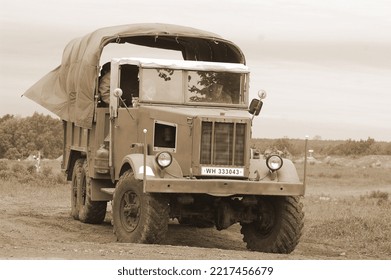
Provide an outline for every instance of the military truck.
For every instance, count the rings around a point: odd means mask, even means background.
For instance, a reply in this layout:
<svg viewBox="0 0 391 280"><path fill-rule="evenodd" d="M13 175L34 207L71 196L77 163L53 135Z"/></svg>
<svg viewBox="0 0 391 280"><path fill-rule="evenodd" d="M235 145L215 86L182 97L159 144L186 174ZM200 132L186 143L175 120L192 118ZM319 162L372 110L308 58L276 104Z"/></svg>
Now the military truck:
<svg viewBox="0 0 391 280"><path fill-rule="evenodd" d="M232 42L212 33L188 27L163 24L131 24L100 29L70 42L65 48L61 65L45 76L27 91L24 95L55 113L63 120L64 134L64 145L62 167L71 186L71 216L84 223L99 224L105 220L107 203L111 201L113 230L119 242L158 243L164 239L170 221L194 227L214 227L221 231L239 222L247 249L264 252L289 253L295 249L302 232L304 215L300 199L305 193L305 184L300 181L294 163L273 153L263 155L251 148L252 124L254 117L260 113L265 95L262 91L258 98L249 101L249 72L242 50ZM118 56L110 60L110 95L108 103L101 100L99 89L102 50L110 44L133 44L141 47L178 51L184 59L157 59L148 57Z"/></svg>

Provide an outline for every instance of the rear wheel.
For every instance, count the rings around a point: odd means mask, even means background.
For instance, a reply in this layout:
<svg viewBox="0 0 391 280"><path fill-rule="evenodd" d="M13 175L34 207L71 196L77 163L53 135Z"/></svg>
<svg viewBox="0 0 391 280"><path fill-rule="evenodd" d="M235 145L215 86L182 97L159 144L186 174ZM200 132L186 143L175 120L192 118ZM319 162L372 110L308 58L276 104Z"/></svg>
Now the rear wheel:
<svg viewBox="0 0 391 280"><path fill-rule="evenodd" d="M76 220L80 219L79 218L79 208L80 210L79 198L80 194L78 194L78 189L80 192L81 188L80 186L81 182L81 178L83 170L83 165L84 159L77 159L75 163L73 170L72 176L71 191L71 216Z"/></svg>
<svg viewBox="0 0 391 280"><path fill-rule="evenodd" d="M168 229L169 213L169 206L168 201L164 196L157 194L143 193L142 181L135 179L132 171L127 171L122 175L117 184L113 199L113 228L118 241L122 242L141 243L158 243L163 240Z"/></svg>
<svg viewBox="0 0 391 280"><path fill-rule="evenodd" d="M79 185L79 191L80 195L79 200L80 204L79 215L79 220L85 223L94 224L99 224L103 222L106 214L107 201L92 201L91 196L92 189L91 182L91 177L88 176L88 162L84 159L83 166L81 176L81 182Z"/></svg>
<svg viewBox="0 0 391 280"><path fill-rule="evenodd" d="M270 253L290 253L294 250L300 239L304 222L304 213L302 209L303 206L299 197L281 196L271 197L262 197L258 203L257 213L258 219L250 223L242 224L241 232L243 235L243 241L247 243L247 248L251 250Z"/></svg>

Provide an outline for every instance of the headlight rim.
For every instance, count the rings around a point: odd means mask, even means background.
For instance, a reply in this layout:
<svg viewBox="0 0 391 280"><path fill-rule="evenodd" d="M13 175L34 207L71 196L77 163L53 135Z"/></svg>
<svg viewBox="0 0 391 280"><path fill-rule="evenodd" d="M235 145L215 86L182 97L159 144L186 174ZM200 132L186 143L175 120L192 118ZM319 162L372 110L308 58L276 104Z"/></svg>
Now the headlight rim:
<svg viewBox="0 0 391 280"><path fill-rule="evenodd" d="M266 159L266 164L269 169L271 172L275 172L279 170L283 165L283 161L282 157L276 154L273 154L269 155ZM275 168L271 165L270 160L274 157L280 158L279 159L281 163L278 167L279 168Z"/></svg>
<svg viewBox="0 0 391 280"><path fill-rule="evenodd" d="M164 169L168 167L172 164L173 160L172 154L170 152L166 151L163 151L156 154L155 160L158 166L162 169ZM160 163L162 159L158 158L163 154L165 154L169 156L169 163L165 165ZM165 160L167 160L166 158Z"/></svg>

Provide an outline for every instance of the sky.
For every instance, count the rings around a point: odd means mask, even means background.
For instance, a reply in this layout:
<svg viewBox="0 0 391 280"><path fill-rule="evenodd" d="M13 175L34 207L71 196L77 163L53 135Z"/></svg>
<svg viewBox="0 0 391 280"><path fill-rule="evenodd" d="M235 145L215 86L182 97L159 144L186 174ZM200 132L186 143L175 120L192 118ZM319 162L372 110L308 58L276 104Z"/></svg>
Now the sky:
<svg viewBox="0 0 391 280"><path fill-rule="evenodd" d="M391 141L391 1L385 0L239 0L212 1L202 0L195 1L151 0L136 1L128 0L69 0L65 1L43 0L0 0L0 116L10 114L28 116L36 112L49 114L48 111L22 95L27 89L47 73L59 65L64 47L71 40L101 27L131 23L156 22L184 25L210 31L234 42L242 49L251 72L250 96L255 98L259 89L265 89L267 94L261 114L254 121L253 136L259 138L288 138L320 137L324 139L366 139L370 137L380 141Z"/></svg>

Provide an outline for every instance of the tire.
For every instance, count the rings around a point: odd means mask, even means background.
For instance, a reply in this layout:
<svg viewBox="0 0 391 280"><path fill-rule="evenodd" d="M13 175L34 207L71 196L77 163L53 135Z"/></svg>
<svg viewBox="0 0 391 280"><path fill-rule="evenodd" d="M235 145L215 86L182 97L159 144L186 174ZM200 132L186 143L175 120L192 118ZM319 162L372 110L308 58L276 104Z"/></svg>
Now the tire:
<svg viewBox="0 0 391 280"><path fill-rule="evenodd" d="M247 245L248 249L255 251L270 253L282 253L287 254L292 252L297 245L301 236L304 223L304 213L302 209L303 207L299 197L283 196L279 197L279 196L274 197L262 197L258 203L258 213L259 219L250 223L242 224L241 232L243 235L243 240Z"/></svg>
<svg viewBox="0 0 391 280"><path fill-rule="evenodd" d="M81 176L81 179L78 192L80 193L79 200L80 209L79 210L79 220L84 223L95 224L101 224L105 218L107 205L107 201L91 201L91 177L88 176L88 164L87 160L84 160L83 165Z"/></svg>
<svg viewBox="0 0 391 280"><path fill-rule="evenodd" d="M135 179L132 171L126 171L120 178L118 182L114 193L112 209L113 221L113 230L119 242L140 243L152 244L161 242L164 238L168 229L169 213L169 207L168 200L163 195L157 194L144 193L143 188L142 181Z"/></svg>
<svg viewBox="0 0 391 280"><path fill-rule="evenodd" d="M81 178L83 170L83 164L84 160L82 159L77 159L75 163L73 170L72 176L71 191L71 216L76 220L80 219L79 218L79 214L80 206L79 201L81 200L79 199L80 193L78 196L78 190L80 191Z"/></svg>

